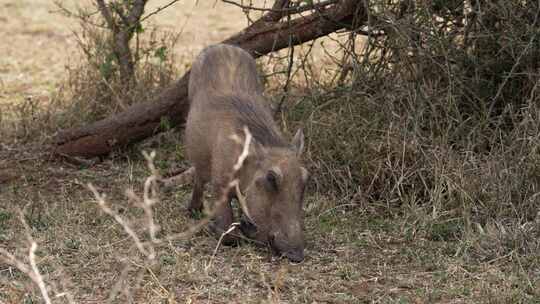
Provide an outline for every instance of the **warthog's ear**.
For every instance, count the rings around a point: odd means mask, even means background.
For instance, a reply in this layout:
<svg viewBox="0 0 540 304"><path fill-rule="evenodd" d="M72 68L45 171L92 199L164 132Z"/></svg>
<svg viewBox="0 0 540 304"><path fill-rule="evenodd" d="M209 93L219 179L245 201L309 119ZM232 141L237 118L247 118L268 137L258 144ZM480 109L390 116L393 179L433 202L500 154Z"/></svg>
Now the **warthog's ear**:
<svg viewBox="0 0 540 304"><path fill-rule="evenodd" d="M302 128L298 129L292 141L292 146L294 151L296 152L297 156L299 156L303 153L304 147L304 134Z"/></svg>

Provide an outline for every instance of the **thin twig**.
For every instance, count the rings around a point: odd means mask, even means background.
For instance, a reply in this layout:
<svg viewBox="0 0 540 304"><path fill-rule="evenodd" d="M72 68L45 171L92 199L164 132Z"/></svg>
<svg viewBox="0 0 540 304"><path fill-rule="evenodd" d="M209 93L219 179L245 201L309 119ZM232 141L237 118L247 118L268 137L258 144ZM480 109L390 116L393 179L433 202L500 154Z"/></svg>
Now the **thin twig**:
<svg viewBox="0 0 540 304"><path fill-rule="evenodd" d="M35 259L35 253L37 249L37 244L34 240L31 244L29 252L29 261L33 272L35 276L35 282L38 286L45 302L47 304L51 303L51 301L48 294L46 286L37 266Z"/></svg>
<svg viewBox="0 0 540 304"><path fill-rule="evenodd" d="M528 43L516 60L509 73L505 76L504 80L500 86L499 86L497 91L495 95L491 100L491 104L488 111L488 117L491 115L496 103L508 81L513 75L516 69L519 65L523 57L529 50L533 44L537 37L537 35L532 35ZM534 21L531 28L536 28L536 27L540 13L540 6L536 13Z"/></svg>
<svg viewBox="0 0 540 304"><path fill-rule="evenodd" d="M229 194L232 190L236 190L236 188L239 183L239 179L232 179L222 191L220 197L209 212L207 213L206 217L196 223L195 225L191 226L184 232L166 236L163 240L158 240L157 243L167 243L171 241L189 238L206 226L217 214L222 207L229 202ZM243 144L243 149L232 169L234 169L230 176L235 176L242 167L249 154L249 147L251 143L252 137L251 133L247 127L244 127L244 132L245 136ZM249 213L246 204L241 202L240 205L243 206L243 211L247 217ZM241 193L238 192L239 202L242 198ZM238 140L238 137L233 137L233 140Z"/></svg>
<svg viewBox="0 0 540 304"><path fill-rule="evenodd" d="M222 233L214 250L210 260L209 267L212 263L213 259L214 259L225 236L232 232L233 231L238 227L240 226L240 223L236 222L234 223L232 223L226 231Z"/></svg>
<svg viewBox="0 0 540 304"><path fill-rule="evenodd" d="M155 15L171 6L180 1L181 0L174 0L168 3L163 6L157 8L152 12L145 16L141 18L140 23L141 23L152 16Z"/></svg>
<svg viewBox="0 0 540 304"><path fill-rule="evenodd" d="M294 50L295 50L294 46L292 42L292 34L290 34L289 37L289 57L287 71L287 78L283 88L283 94L274 113L274 117L282 111L282 107L289 93L289 88L291 80L291 74L294 62ZM288 13L287 18L287 25L289 29L290 27L291 17L290 13Z"/></svg>
<svg viewBox="0 0 540 304"><path fill-rule="evenodd" d="M108 25L111 30L114 30L116 27L114 20L107 6L103 0L96 0L97 5L100 12L104 18Z"/></svg>
<svg viewBox="0 0 540 304"><path fill-rule="evenodd" d="M286 8L274 8L276 7L269 8L257 7L249 5L246 5L229 0L221 0L222 2L230 4L236 6L245 10L250 10L266 12L277 13L281 14L282 16L286 13L294 14L298 14L307 11L319 9L337 3L341 0L329 0L313 4L305 5L298 5L290 6Z"/></svg>
<svg viewBox="0 0 540 304"><path fill-rule="evenodd" d="M134 1L133 2L133 6L132 6L129 14L127 17L128 24L127 25L133 28L137 26L137 25L141 23L141 17L144 12L144 9L146 4L148 0L136 0Z"/></svg>
<svg viewBox="0 0 540 304"><path fill-rule="evenodd" d="M45 303L50 304L51 302L47 289L45 282L37 266L35 253L38 246L32 237L30 233L30 229L24 218L24 214L19 209L19 214L20 220L23 225L25 229L27 238L30 243L28 258L31 267L28 266L6 250L0 247L0 259L11 265L15 267L20 271L27 275L38 287Z"/></svg>
<svg viewBox="0 0 540 304"><path fill-rule="evenodd" d="M143 244L140 239L135 232L122 217L115 212L115 211L108 207L107 201L105 200L106 196L99 193L94 186L90 183L88 183L87 186L92 192L96 198L96 202L103 211L107 214L115 219L117 223L121 225L124 230L131 238L135 243L136 246L139 250L142 253L146 256L150 256L152 254L145 249Z"/></svg>
<svg viewBox="0 0 540 304"><path fill-rule="evenodd" d="M243 130L245 135L245 140L243 145L243 149L237 161L233 167L234 173L234 174L241 169L245 160L249 154L249 147L251 143L252 138L252 134L246 126Z"/></svg>

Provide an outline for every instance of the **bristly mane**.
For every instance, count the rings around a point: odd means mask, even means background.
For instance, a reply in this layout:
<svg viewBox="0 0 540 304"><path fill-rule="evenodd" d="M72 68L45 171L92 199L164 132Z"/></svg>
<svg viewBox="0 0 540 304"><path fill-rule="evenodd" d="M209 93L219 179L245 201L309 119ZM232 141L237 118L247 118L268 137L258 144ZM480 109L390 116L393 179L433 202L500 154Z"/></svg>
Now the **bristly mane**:
<svg viewBox="0 0 540 304"><path fill-rule="evenodd" d="M288 143L284 140L275 123L270 113L270 109L263 104L265 101L261 97L255 96L245 96L239 95L235 96L229 95L227 96L220 96L213 99L213 105L217 109L221 109L229 111L238 115L232 115L237 119L239 130L237 131L241 132L242 127L247 126L253 137L257 142L267 147L289 147Z"/></svg>

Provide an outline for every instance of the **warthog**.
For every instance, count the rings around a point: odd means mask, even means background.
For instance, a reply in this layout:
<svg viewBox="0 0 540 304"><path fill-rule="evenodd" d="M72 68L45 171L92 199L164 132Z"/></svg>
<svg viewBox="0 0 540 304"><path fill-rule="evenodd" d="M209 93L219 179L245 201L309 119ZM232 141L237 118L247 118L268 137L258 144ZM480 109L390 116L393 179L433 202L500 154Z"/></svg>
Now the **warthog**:
<svg viewBox="0 0 540 304"><path fill-rule="evenodd" d="M293 262L301 262L304 257L303 193L308 179L308 172L301 163L300 156L304 147L304 133L299 129L290 145L283 137L272 117L271 110L262 94L263 89L256 70L256 63L250 54L235 46L219 44L205 48L194 62L190 76L189 89L190 110L188 115L185 132L185 144L187 156L195 169L192 196L188 209L193 212L201 212L204 187L209 181L212 187L214 201L218 200L228 188L231 179L237 178L239 182L239 191L228 190L226 206L218 209L212 226L219 235L233 223L233 212L229 201L240 192L245 203L240 228L245 236L260 243L269 244L275 253L285 256ZM232 177L233 167L242 151L244 138L244 127L248 128L252 136L249 153L241 168ZM235 241L231 235L227 235L225 241L230 242ZM241 143L233 138L242 139Z"/></svg>

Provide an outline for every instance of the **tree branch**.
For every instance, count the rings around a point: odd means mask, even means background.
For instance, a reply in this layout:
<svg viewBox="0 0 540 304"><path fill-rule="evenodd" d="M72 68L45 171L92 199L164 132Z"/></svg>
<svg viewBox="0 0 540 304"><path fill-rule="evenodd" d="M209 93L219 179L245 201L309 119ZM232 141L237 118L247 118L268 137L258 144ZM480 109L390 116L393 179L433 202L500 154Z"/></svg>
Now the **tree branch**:
<svg viewBox="0 0 540 304"><path fill-rule="evenodd" d="M107 6L104 1L105 0L96 0L97 5L100 12L104 18L108 25L111 30L115 31L116 27L116 25L112 16Z"/></svg>
<svg viewBox="0 0 540 304"><path fill-rule="evenodd" d="M182 78L151 100L133 105L123 112L88 125L77 128L60 131L54 139L55 152L72 156L93 157L106 154L117 148L123 147L157 133L161 131L162 121L167 121L169 126L183 125L189 109L187 94L189 71ZM323 8L307 16L301 16L288 22L267 22L276 18L270 11L247 28L221 43L237 45L256 57L287 47L304 43L332 33L345 27L361 26L367 22L367 14L363 1L351 0L342 0L334 5ZM279 0L275 3L282 5L289 1Z"/></svg>

